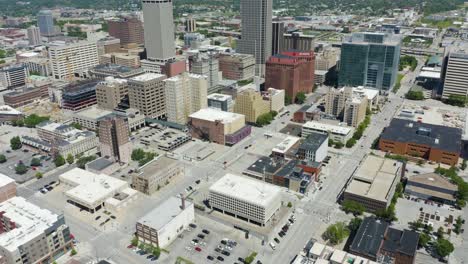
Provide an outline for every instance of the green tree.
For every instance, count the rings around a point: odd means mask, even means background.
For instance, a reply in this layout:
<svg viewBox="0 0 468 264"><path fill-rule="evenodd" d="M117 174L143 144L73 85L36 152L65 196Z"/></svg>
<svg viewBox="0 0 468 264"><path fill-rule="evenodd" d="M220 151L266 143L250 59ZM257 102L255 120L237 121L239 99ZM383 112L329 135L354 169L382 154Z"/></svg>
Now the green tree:
<svg viewBox="0 0 468 264"><path fill-rule="evenodd" d="M61 155L57 155L54 160L54 163L56 167L58 167L63 166L66 162L63 156Z"/></svg>
<svg viewBox="0 0 468 264"><path fill-rule="evenodd" d="M303 104L305 102L306 98L306 96L304 92L298 92L296 95L295 102L298 104Z"/></svg>
<svg viewBox="0 0 468 264"><path fill-rule="evenodd" d="M67 156L66 160L68 164L73 164L74 162L74 156L73 155L69 153Z"/></svg>
<svg viewBox="0 0 468 264"><path fill-rule="evenodd" d="M335 147L336 149L340 149L344 147L344 144L343 143L338 141L338 142L335 143Z"/></svg>
<svg viewBox="0 0 468 264"><path fill-rule="evenodd" d="M462 216L458 216L456 219L456 220L454 224L454 228L453 230L456 234L460 234L462 227L463 223L463 219L460 217Z"/></svg>
<svg viewBox="0 0 468 264"><path fill-rule="evenodd" d="M16 150L21 148L22 146L22 144L19 136L14 136L16 137L12 137L10 141L10 146L12 150Z"/></svg>
<svg viewBox="0 0 468 264"><path fill-rule="evenodd" d="M411 230L417 231L422 228L424 227L424 223L422 221L418 220L419 221L409 222L408 224Z"/></svg>
<svg viewBox="0 0 468 264"><path fill-rule="evenodd" d="M139 243L138 237L134 236L131 241L131 245L134 245L132 246L137 247Z"/></svg>
<svg viewBox="0 0 468 264"><path fill-rule="evenodd" d="M418 248L425 247L431 239L429 235L425 233L420 233L418 244Z"/></svg>
<svg viewBox="0 0 468 264"><path fill-rule="evenodd" d="M357 142L356 139L352 138L350 138L346 143L346 148L352 148L356 143Z"/></svg>
<svg viewBox="0 0 468 264"><path fill-rule="evenodd" d="M437 231L436 235L439 239L443 238L445 233L443 229L443 227L439 227Z"/></svg>
<svg viewBox="0 0 468 264"><path fill-rule="evenodd" d="M338 222L334 224L329 226L323 234L322 236L324 240L326 240L330 242L330 244L335 245L341 243L345 238L349 236L350 232L348 228L344 222Z"/></svg>
<svg viewBox="0 0 468 264"><path fill-rule="evenodd" d="M25 173L29 170L28 169L23 163L20 163L16 165L15 170L16 174L20 174L20 175Z"/></svg>
<svg viewBox="0 0 468 264"><path fill-rule="evenodd" d="M153 247L152 252L151 250L152 255L153 255L157 258L159 258L161 253L161 249L158 247Z"/></svg>
<svg viewBox="0 0 468 264"><path fill-rule="evenodd" d="M257 122L256 120L257 125L262 126L269 125L274 118L272 113L271 112L260 115L257 119Z"/></svg>
<svg viewBox="0 0 468 264"><path fill-rule="evenodd" d="M437 254L441 256L441 257L445 257L449 255L454 251L454 247L452 243L446 239L440 238L436 241L435 247Z"/></svg>
<svg viewBox="0 0 468 264"><path fill-rule="evenodd" d="M461 170L465 170L467 167L467 163L466 159L463 159L462 163L460 167Z"/></svg>
<svg viewBox="0 0 468 264"><path fill-rule="evenodd" d="M71 252L70 253L71 256L73 256L77 254L77 252L75 248L72 248Z"/></svg>
<svg viewBox="0 0 468 264"><path fill-rule="evenodd" d="M291 208L292 207L292 203L290 202L288 202L287 207Z"/></svg>
<svg viewBox="0 0 468 264"><path fill-rule="evenodd" d="M35 166L33 167L41 166L41 163L40 159L36 158L33 158L30 163L30 166Z"/></svg>
<svg viewBox="0 0 468 264"><path fill-rule="evenodd" d="M81 129L80 130L82 129L82 125L78 123L74 122L70 125L73 127L77 129Z"/></svg>
<svg viewBox="0 0 468 264"><path fill-rule="evenodd" d="M140 148L136 149L135 149L132 151L131 158L133 161L137 161L141 160L145 158L145 151L144 151Z"/></svg>
<svg viewBox="0 0 468 264"><path fill-rule="evenodd" d="M85 156L81 157L76 161L77 167L82 168L80 169L85 169L85 165L90 162L96 159L96 157L95 155L91 155L89 156Z"/></svg>
<svg viewBox="0 0 468 264"><path fill-rule="evenodd" d="M43 177L43 173L39 172L38 171L35 175L35 176L37 179L41 179Z"/></svg>
<svg viewBox="0 0 468 264"><path fill-rule="evenodd" d="M329 138L328 142L328 146L331 147L336 143L330 138Z"/></svg>
<svg viewBox="0 0 468 264"><path fill-rule="evenodd" d="M405 95L406 99L413 100L424 100L424 95L422 91L410 91Z"/></svg>
<svg viewBox="0 0 468 264"><path fill-rule="evenodd" d="M350 200L344 200L342 204L342 210L346 212L347 213L351 213L355 215L362 215L365 210L365 207L361 204L357 202Z"/></svg>
<svg viewBox="0 0 468 264"><path fill-rule="evenodd" d="M466 96L454 95L450 95L448 99L445 100L446 103L452 105L462 107L466 106L467 100Z"/></svg>
<svg viewBox="0 0 468 264"><path fill-rule="evenodd" d="M354 217L356 218L351 219L350 223L348 225L349 230L352 232L354 232L358 230L362 222L362 219L358 217Z"/></svg>
<svg viewBox="0 0 468 264"><path fill-rule="evenodd" d="M0 163L5 163L7 160L6 156L2 154L0 154Z"/></svg>
<svg viewBox="0 0 468 264"><path fill-rule="evenodd" d="M31 114L24 119L24 123L26 127L33 128L37 125L45 121L47 121L51 118L48 116L40 116L35 114Z"/></svg>
<svg viewBox="0 0 468 264"><path fill-rule="evenodd" d="M290 105L292 103L292 99L291 96L287 95L285 95L285 105Z"/></svg>

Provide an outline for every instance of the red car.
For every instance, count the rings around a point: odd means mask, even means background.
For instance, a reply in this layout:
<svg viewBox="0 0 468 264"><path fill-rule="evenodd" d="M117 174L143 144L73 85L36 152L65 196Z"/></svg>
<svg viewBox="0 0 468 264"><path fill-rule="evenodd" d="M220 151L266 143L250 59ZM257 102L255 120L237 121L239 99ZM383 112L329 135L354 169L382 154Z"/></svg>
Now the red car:
<svg viewBox="0 0 468 264"><path fill-rule="evenodd" d="M129 249L131 249L135 246L131 245L128 245L127 248Z"/></svg>
<svg viewBox="0 0 468 264"><path fill-rule="evenodd" d="M197 252L201 252L203 250L199 247L195 247L195 249Z"/></svg>

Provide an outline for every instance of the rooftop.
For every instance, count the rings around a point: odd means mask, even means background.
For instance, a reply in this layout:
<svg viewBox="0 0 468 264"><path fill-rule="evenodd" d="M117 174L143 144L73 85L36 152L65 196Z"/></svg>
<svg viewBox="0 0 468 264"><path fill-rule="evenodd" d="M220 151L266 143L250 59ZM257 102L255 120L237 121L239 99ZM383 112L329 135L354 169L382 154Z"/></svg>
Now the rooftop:
<svg viewBox="0 0 468 264"><path fill-rule="evenodd" d="M282 166L283 165L279 162L275 162L275 160L271 158L266 156L262 156L246 169L247 172L252 172L260 174L267 173L272 174L279 170Z"/></svg>
<svg viewBox="0 0 468 264"><path fill-rule="evenodd" d="M235 121L241 118L244 118L244 115L240 114L222 111L218 109L212 108L204 108L194 113L189 116L191 118L199 119L213 122L217 121L221 121L224 124L230 123Z"/></svg>
<svg viewBox="0 0 468 264"><path fill-rule="evenodd" d="M153 73L146 73L139 75L132 78L131 79L132 81L143 82L144 82L157 79L165 78L166 76L161 74Z"/></svg>
<svg viewBox="0 0 468 264"><path fill-rule="evenodd" d="M347 135L352 132L352 127L334 125L330 124L321 123L316 121L308 121L310 122L306 122L303 126L303 128L308 128L321 131L334 133L335 134Z"/></svg>
<svg viewBox="0 0 468 264"><path fill-rule="evenodd" d="M2 187L13 182L16 182L13 179L1 173L0 174L0 187Z"/></svg>
<svg viewBox="0 0 468 264"><path fill-rule="evenodd" d="M101 157L86 164L86 167L97 171L100 171L108 167L114 163L113 161L104 157Z"/></svg>
<svg viewBox="0 0 468 264"><path fill-rule="evenodd" d="M272 149L273 152L281 153L285 153L286 152L297 143L300 139L300 138L292 136L289 136L281 142Z"/></svg>
<svg viewBox="0 0 468 264"><path fill-rule="evenodd" d="M209 190L213 192L243 201L252 204L256 204L263 207L268 207L271 202L275 200L277 196L279 196L281 191L280 187L269 184L256 180L228 173L212 185Z"/></svg>
<svg viewBox="0 0 468 264"><path fill-rule="evenodd" d="M209 100L211 99L212 100L223 101L232 100L232 96L230 95L221 94L217 93L214 93L207 96L208 101Z"/></svg>
<svg viewBox="0 0 468 264"><path fill-rule="evenodd" d="M300 146L299 148L302 149L306 149L311 151L315 151L321 147L326 140L327 142L328 136L329 135L318 133L310 133L304 140Z"/></svg>
<svg viewBox="0 0 468 264"><path fill-rule="evenodd" d="M399 175L400 176L402 164L394 160L387 159L376 156L369 155L364 161L354 174L353 179L347 188L345 192L361 196L364 196L372 199L386 202L391 199L390 194L391 188Z"/></svg>
<svg viewBox="0 0 468 264"><path fill-rule="evenodd" d="M2 105L1 107L0 105L0 114L3 115L22 115L22 112L19 111L15 109L10 106L6 105Z"/></svg>
<svg viewBox="0 0 468 264"><path fill-rule="evenodd" d="M375 259L379 250L382 241L385 233L389 224L386 222L369 217L366 217L362 222L358 230L350 247L350 251L353 253L359 253L359 255L363 255Z"/></svg>
<svg viewBox="0 0 468 264"><path fill-rule="evenodd" d="M406 230L401 231L393 228L388 228L381 248L386 251L393 252L400 252L406 255L412 256L416 256L417 245L418 247L419 234L414 231Z"/></svg>
<svg viewBox="0 0 468 264"><path fill-rule="evenodd" d="M438 174L434 173L427 173L425 174L421 174L410 176L408 179L408 183L406 187L406 191L414 191L414 192L426 194L432 197L442 198L451 201L455 201L454 194L459 188L444 177Z"/></svg>
<svg viewBox="0 0 468 264"><path fill-rule="evenodd" d="M107 110L98 108L97 106L92 106L81 111L74 113L75 116L84 118L91 119L99 120L108 116L112 114L112 111Z"/></svg>
<svg viewBox="0 0 468 264"><path fill-rule="evenodd" d="M157 207L138 220L138 223L140 223L151 228L153 228L159 231L165 227L169 223L182 212L185 211L181 207L181 199L174 197L170 197ZM185 210L188 210L193 203L185 199Z"/></svg>
<svg viewBox="0 0 468 264"><path fill-rule="evenodd" d="M171 166L176 166L179 162L175 160L164 156L159 156L155 159L157 160L152 161L142 168L138 176L144 178L149 178L159 174L164 171L165 171Z"/></svg>
<svg viewBox="0 0 468 264"><path fill-rule="evenodd" d="M462 132L460 129L456 128L417 122L394 118L388 127L386 127L381 135L381 139L399 142L412 143L420 145L425 145L433 148L451 152L459 153L461 146L461 138Z"/></svg>

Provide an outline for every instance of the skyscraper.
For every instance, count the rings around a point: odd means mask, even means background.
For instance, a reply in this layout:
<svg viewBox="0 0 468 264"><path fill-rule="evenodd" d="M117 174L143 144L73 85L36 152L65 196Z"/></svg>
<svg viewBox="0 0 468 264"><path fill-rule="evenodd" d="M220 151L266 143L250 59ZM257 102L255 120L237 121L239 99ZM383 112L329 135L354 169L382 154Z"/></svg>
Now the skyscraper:
<svg viewBox="0 0 468 264"><path fill-rule="evenodd" d="M185 31L188 32L195 32L197 30L196 23L195 19L190 15L185 19L184 23L185 27Z"/></svg>
<svg viewBox="0 0 468 264"><path fill-rule="evenodd" d="M45 36L51 36L55 34L54 22L52 12L49 10L41 10L38 14L38 24L40 31L41 34Z"/></svg>
<svg viewBox="0 0 468 264"><path fill-rule="evenodd" d="M341 50L340 68L339 75L339 86L366 86L388 91L392 89L396 81L399 63L401 42L401 38L397 35L380 33L354 33L343 42Z"/></svg>
<svg viewBox="0 0 468 264"><path fill-rule="evenodd" d="M129 140L129 130L127 121L123 118L114 116L115 117L110 117L103 120L99 121L99 133L100 149L102 156L113 157L115 160L126 163L130 162L130 158L131 154L132 144Z"/></svg>
<svg viewBox="0 0 468 264"><path fill-rule="evenodd" d="M284 22L280 22L276 21L272 23L272 51L271 55L275 55L283 51L284 33L285 33Z"/></svg>
<svg viewBox="0 0 468 264"><path fill-rule="evenodd" d="M242 33L241 38L238 42L238 48L236 52L254 55L256 59L257 68L256 73L260 75L264 75L264 66L266 61L272 52L272 0L241 0L240 5L241 19Z"/></svg>
<svg viewBox="0 0 468 264"><path fill-rule="evenodd" d="M161 118L166 116L165 93L164 88L164 84L163 80L167 78L165 75L154 73L144 73L146 74L139 75L128 80L128 90L130 107L135 108L139 110L148 118Z"/></svg>
<svg viewBox="0 0 468 264"><path fill-rule="evenodd" d="M40 30L39 28L35 26L32 26L27 29L27 34L29 45L34 46L41 44L42 40L41 42Z"/></svg>
<svg viewBox="0 0 468 264"><path fill-rule="evenodd" d="M461 51L455 52L450 52L447 58L445 73L444 85L443 89L442 98L447 99L451 96L461 96L466 98L468 95L468 53Z"/></svg>
<svg viewBox="0 0 468 264"><path fill-rule="evenodd" d="M144 34L147 56L149 60L160 61L167 61L175 59L175 37L174 32L173 9L172 0L143 0L142 3L145 27Z"/></svg>

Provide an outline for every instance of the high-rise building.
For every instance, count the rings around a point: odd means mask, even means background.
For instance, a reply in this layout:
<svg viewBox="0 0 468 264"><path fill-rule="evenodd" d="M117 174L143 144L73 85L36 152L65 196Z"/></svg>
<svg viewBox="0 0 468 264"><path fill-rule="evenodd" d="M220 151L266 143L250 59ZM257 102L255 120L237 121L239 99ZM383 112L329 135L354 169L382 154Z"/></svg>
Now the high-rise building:
<svg viewBox="0 0 468 264"><path fill-rule="evenodd" d="M349 126L357 127L365 118L369 100L365 94L361 93L354 93L352 87L347 87L340 89L330 88L325 97L325 113L331 116L335 116L341 120Z"/></svg>
<svg viewBox="0 0 468 264"><path fill-rule="evenodd" d="M273 21L272 26L272 51L271 55L275 55L283 51L283 47L284 37L285 27L284 22Z"/></svg>
<svg viewBox="0 0 468 264"><path fill-rule="evenodd" d="M125 45L133 43L138 44L144 44L144 35L143 24L138 18L134 17L123 17L118 19L108 20L108 31L110 36L120 39L120 44Z"/></svg>
<svg viewBox="0 0 468 264"><path fill-rule="evenodd" d="M290 34L284 34L283 36L282 51L294 50L299 51L305 51L305 52L309 51L314 50L315 47L314 42L315 37L311 35L305 35L301 32L294 32Z"/></svg>
<svg viewBox="0 0 468 264"><path fill-rule="evenodd" d="M240 6L242 33L241 38L238 42L237 47L238 45L237 51L240 53L250 54L255 56L257 66L256 73L260 75L264 75L265 62L272 53L272 8L273 0L240 0Z"/></svg>
<svg viewBox="0 0 468 264"><path fill-rule="evenodd" d="M219 56L219 69L222 73L223 78L231 80L245 80L252 79L255 74L255 60L254 56L249 54L229 53L221 53Z"/></svg>
<svg viewBox="0 0 468 264"><path fill-rule="evenodd" d="M184 26L185 24L185 31L188 32L195 32L197 29L196 22L194 18L190 15L185 19Z"/></svg>
<svg viewBox="0 0 468 264"><path fill-rule="evenodd" d="M164 79L166 79L165 75L154 73L144 73L146 74L139 75L128 80L128 87L129 99L130 107L140 110L147 118L162 118L166 116L165 92L164 87Z"/></svg>
<svg viewBox="0 0 468 264"><path fill-rule="evenodd" d="M193 56L190 60L190 72L199 75L204 75L208 77L208 94L215 92L214 89L219 83L219 63L218 54L214 52L207 52L205 53L199 53Z"/></svg>
<svg viewBox="0 0 468 264"><path fill-rule="evenodd" d="M451 95L467 97L468 95L468 53L462 52L450 52L448 55L446 64L444 86L442 96L443 99L448 99Z"/></svg>
<svg viewBox="0 0 468 264"><path fill-rule="evenodd" d="M175 40L173 14L173 7L172 0L159 0L153 1L147 0L143 0L142 5L144 20L146 27L144 31L145 45L148 60L159 61L167 61L175 59Z"/></svg>
<svg viewBox="0 0 468 264"><path fill-rule="evenodd" d="M129 130L127 121L123 118L115 116L113 117L109 117L103 120L99 121L99 138L101 155L111 157L120 162L126 163L130 162L131 158L132 144L129 140Z"/></svg>
<svg viewBox="0 0 468 264"><path fill-rule="evenodd" d="M0 263L12 264L47 263L51 263L59 256L61 256L73 248L72 239L69 228L65 222L64 216L55 214L48 210L39 207L27 201L21 197L14 197L6 201L0 203L0 221L2 225L0 229Z"/></svg>
<svg viewBox="0 0 468 264"><path fill-rule="evenodd" d="M50 10L41 10L38 14L37 18L38 20L38 26L40 30L40 33L44 36L53 36L55 33L54 21L52 13Z"/></svg>
<svg viewBox="0 0 468 264"><path fill-rule="evenodd" d="M354 33L345 40L342 45L338 80L339 86L364 86L371 87L386 91L392 89L396 82L399 64L401 42L401 38L397 35L380 33Z"/></svg>
<svg viewBox="0 0 468 264"><path fill-rule="evenodd" d="M95 42L82 41L80 42L65 44L61 43L54 43L49 46L48 49L49 58L52 66L52 74L55 79L73 79L75 72L85 71L99 64L98 50Z"/></svg>
<svg viewBox="0 0 468 264"><path fill-rule="evenodd" d="M13 88L25 85L26 81L26 79L29 75L29 73L26 66L19 64L17 65L12 65L4 67L0 69L0 83L3 87L8 88Z"/></svg>
<svg viewBox="0 0 468 264"><path fill-rule="evenodd" d="M166 103L167 119L168 121L180 124L186 124L188 121L188 116L193 113L203 108L207 107L207 76L183 73L183 74L172 77L165 80L165 93Z"/></svg>
<svg viewBox="0 0 468 264"><path fill-rule="evenodd" d="M105 109L112 110L118 107L119 103L120 103L124 96L128 94L128 89L127 80L123 79L116 79L112 77L108 77L104 79L106 80L101 82L96 85L96 99L98 107Z"/></svg>
<svg viewBox="0 0 468 264"><path fill-rule="evenodd" d="M41 38L40 29L39 28L35 26L32 26L27 29L27 33L28 41L30 46L36 46L41 44L42 42Z"/></svg>
<svg viewBox="0 0 468 264"><path fill-rule="evenodd" d="M293 101L296 97L297 93L302 92L306 94L312 92L314 84L315 55L313 51L303 52L289 51L291 52L285 52L272 56L267 62L266 66L265 87L285 90L287 96Z"/></svg>

